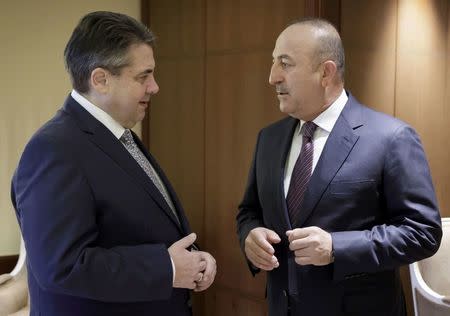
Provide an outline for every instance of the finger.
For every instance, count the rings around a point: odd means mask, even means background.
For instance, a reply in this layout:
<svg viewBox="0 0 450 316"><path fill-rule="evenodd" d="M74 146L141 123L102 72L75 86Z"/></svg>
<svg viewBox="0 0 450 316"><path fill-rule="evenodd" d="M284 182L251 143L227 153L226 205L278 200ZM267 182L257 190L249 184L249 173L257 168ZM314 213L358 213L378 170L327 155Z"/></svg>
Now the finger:
<svg viewBox="0 0 450 316"><path fill-rule="evenodd" d="M194 277L194 282L195 282L197 283L202 281L203 277L203 273L199 272L201 273L197 273Z"/></svg>
<svg viewBox="0 0 450 316"><path fill-rule="evenodd" d="M215 275L216 263L213 257L210 255L206 253L203 253L203 258L206 263L206 267L203 273L203 279L204 281L208 281L211 278L213 278L214 273Z"/></svg>
<svg viewBox="0 0 450 316"><path fill-rule="evenodd" d="M257 258L253 257L249 257L250 262L257 268L263 269L263 270L267 271L271 271L274 267L274 265L272 264L268 264L262 261L261 261Z"/></svg>
<svg viewBox="0 0 450 316"><path fill-rule="evenodd" d="M314 250L313 248L305 248L303 249L294 251L295 257L312 257L316 255L317 255Z"/></svg>
<svg viewBox="0 0 450 316"><path fill-rule="evenodd" d="M271 255L266 252L260 248L255 248L257 249L252 248L248 248L249 253L251 254L253 258L259 262L266 265L274 265L278 263L278 259L273 255Z"/></svg>
<svg viewBox="0 0 450 316"><path fill-rule="evenodd" d="M310 257L295 257L295 262L300 265L308 265L312 264L312 258Z"/></svg>
<svg viewBox="0 0 450 316"><path fill-rule="evenodd" d="M310 230L306 228L295 228L297 229L287 231L286 234L288 238L289 242L293 241L293 240L307 237L310 233Z"/></svg>
<svg viewBox="0 0 450 316"><path fill-rule="evenodd" d="M200 281L196 282L196 289L201 290L203 290L209 287L213 282L214 278L210 278L207 282L204 278Z"/></svg>
<svg viewBox="0 0 450 316"><path fill-rule="evenodd" d="M202 262L201 260L198 264L198 268L197 272L198 271L202 272L205 271L206 267L207 267L207 263L206 262L202 260Z"/></svg>
<svg viewBox="0 0 450 316"><path fill-rule="evenodd" d="M278 243L282 240L281 239L276 232L272 231L273 230L268 230L267 233L267 238L270 243Z"/></svg>
<svg viewBox="0 0 450 316"><path fill-rule="evenodd" d="M248 258L252 263L255 267L262 269L266 271L270 271L274 268L279 266L279 264L278 262L274 263L270 261L267 261L259 257L254 253L250 250L248 254L247 255Z"/></svg>
<svg viewBox="0 0 450 316"><path fill-rule="evenodd" d="M253 244L264 250L266 252L273 256L274 252L274 249L267 239L267 236L264 234L260 232L257 232L253 237L251 241L253 241Z"/></svg>
<svg viewBox="0 0 450 316"><path fill-rule="evenodd" d="M197 285L196 284L194 281L192 282L191 282L187 288L193 290L195 289Z"/></svg>
<svg viewBox="0 0 450 316"><path fill-rule="evenodd" d="M195 293L196 292L200 292L206 290L211 284L202 283L202 284L197 283L196 288L194 288Z"/></svg>
<svg viewBox="0 0 450 316"><path fill-rule="evenodd" d="M191 234L179 240L172 245L172 247L180 248L181 249L185 249L191 246L195 241L197 237L195 233L191 233Z"/></svg>
<svg viewBox="0 0 450 316"><path fill-rule="evenodd" d="M260 256L264 258L264 256L267 260L271 260L271 259L274 254L274 249L269 242L265 239L265 235L261 234L257 236L253 236L246 245L247 246L251 248L254 252L259 254Z"/></svg>
<svg viewBox="0 0 450 316"><path fill-rule="evenodd" d="M294 251L303 249L307 248L311 246L311 238L309 237L304 237L306 238L296 239L290 242L289 247L290 250Z"/></svg>
<svg viewBox="0 0 450 316"><path fill-rule="evenodd" d="M215 265L208 277L206 274L203 274L203 279L197 282L196 283L196 288L193 290L198 292L201 291L202 291L210 287L214 280L216 273L216 266Z"/></svg>

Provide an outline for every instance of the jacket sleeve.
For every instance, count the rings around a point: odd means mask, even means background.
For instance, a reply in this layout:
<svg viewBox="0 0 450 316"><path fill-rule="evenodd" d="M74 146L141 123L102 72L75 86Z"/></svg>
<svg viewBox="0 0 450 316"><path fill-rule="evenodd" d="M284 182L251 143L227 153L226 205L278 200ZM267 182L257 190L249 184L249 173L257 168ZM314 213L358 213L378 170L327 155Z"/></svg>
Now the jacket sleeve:
<svg viewBox="0 0 450 316"><path fill-rule="evenodd" d="M172 292L172 267L167 248L164 244L121 245L107 249L100 247L96 243L99 233L96 223L96 205L102 201L96 201L89 184L74 154L53 139L42 133L32 139L26 148L13 178L12 195L26 247L29 270L43 289L51 292L107 302L131 302L169 299Z"/></svg>
<svg viewBox="0 0 450 316"><path fill-rule="evenodd" d="M384 223L376 226L369 230L334 232L332 236L335 259L334 264L334 280L340 280L351 274L370 273L396 268L423 259L432 255L438 250L442 235L441 222L435 194L426 157L418 136L414 130L408 126L403 126L398 128L391 138L385 161L383 175L383 195L385 206Z"/></svg>

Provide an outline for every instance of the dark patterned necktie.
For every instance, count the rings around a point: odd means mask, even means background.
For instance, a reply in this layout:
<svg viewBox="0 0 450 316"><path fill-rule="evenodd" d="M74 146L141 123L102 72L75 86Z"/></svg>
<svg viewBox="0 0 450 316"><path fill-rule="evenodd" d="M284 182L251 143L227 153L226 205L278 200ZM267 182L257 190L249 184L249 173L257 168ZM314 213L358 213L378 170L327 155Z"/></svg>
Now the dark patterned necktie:
<svg viewBox="0 0 450 316"><path fill-rule="evenodd" d="M153 167L134 141L133 137L129 129L126 129L120 140L131 155L136 161L148 176L162 195L164 199L169 206L178 222L180 224L178 216L175 210L175 208L169 195L163 184L158 177Z"/></svg>
<svg viewBox="0 0 450 316"><path fill-rule="evenodd" d="M298 158L295 164L292 174L287 197L287 206L291 223L294 228L296 222L298 222L300 210L304 195L312 173L313 153L313 145L312 138L317 126L314 122L307 122L303 124L302 129L303 140L301 150Z"/></svg>

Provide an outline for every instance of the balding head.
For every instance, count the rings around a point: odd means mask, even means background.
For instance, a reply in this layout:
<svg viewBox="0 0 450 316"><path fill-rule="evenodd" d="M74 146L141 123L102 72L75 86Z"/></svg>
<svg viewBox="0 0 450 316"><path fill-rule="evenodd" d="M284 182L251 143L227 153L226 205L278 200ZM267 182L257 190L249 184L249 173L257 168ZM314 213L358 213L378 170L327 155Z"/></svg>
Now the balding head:
<svg viewBox="0 0 450 316"><path fill-rule="evenodd" d="M324 61L331 60L336 64L338 74L340 79L344 82L345 64L345 56L342 41L336 28L329 22L325 20L316 18L306 18L297 20L288 25L284 32L287 31L298 31L298 28L302 28L307 32L301 32L302 36L307 36L312 42L312 50L311 52L312 64L317 66ZM306 39L303 37L302 41Z"/></svg>

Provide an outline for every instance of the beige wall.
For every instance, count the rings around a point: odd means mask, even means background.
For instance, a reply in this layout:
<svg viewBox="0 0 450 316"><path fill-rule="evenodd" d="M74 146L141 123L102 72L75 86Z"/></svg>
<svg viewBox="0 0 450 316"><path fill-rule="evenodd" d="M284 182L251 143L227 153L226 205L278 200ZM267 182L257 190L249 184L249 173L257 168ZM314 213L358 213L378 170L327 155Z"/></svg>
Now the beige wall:
<svg viewBox="0 0 450 316"><path fill-rule="evenodd" d="M82 15L90 11L105 10L125 13L140 20L140 0L93 0L59 1L46 0L36 1L3 1L0 13L0 54L2 75L0 79L0 256L18 253L20 237L16 220L10 200L10 180L24 146L35 130L52 116L61 105L70 90L70 82L64 68L63 49L74 27Z"/></svg>

